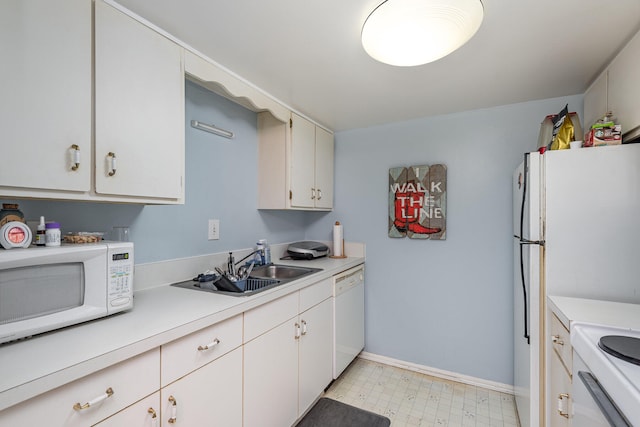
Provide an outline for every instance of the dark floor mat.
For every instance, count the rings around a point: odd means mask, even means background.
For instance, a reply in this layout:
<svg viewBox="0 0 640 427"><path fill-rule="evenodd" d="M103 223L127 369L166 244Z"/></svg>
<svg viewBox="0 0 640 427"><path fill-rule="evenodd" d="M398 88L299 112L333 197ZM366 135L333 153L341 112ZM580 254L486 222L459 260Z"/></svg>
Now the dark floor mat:
<svg viewBox="0 0 640 427"><path fill-rule="evenodd" d="M386 427L390 426L390 420L380 415L328 398L321 398L297 425L296 427Z"/></svg>

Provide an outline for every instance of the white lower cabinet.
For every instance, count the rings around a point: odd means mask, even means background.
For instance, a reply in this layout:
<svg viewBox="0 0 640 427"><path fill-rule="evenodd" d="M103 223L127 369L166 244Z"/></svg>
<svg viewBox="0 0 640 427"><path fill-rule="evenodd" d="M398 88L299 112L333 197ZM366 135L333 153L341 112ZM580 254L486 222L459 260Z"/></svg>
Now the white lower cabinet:
<svg viewBox="0 0 640 427"><path fill-rule="evenodd" d="M176 426L187 426L238 427L242 426L242 348L238 348L161 389L161 426L165 427Z"/></svg>
<svg viewBox="0 0 640 427"><path fill-rule="evenodd" d="M245 313L245 340L249 340L244 346L244 426L275 427L291 426L311 405L321 394L332 378L332 324L331 281L328 279ZM276 314L275 321L265 323L272 313ZM282 322L282 313L294 314ZM255 334L260 334L255 338L251 339Z"/></svg>
<svg viewBox="0 0 640 427"><path fill-rule="evenodd" d="M329 298L301 314L300 318L302 334L299 344L299 416L303 414L315 401L332 379L332 317L332 302Z"/></svg>
<svg viewBox="0 0 640 427"><path fill-rule="evenodd" d="M171 342L161 347L161 415L161 426L210 426L233 427L242 425L242 314L205 328Z"/></svg>
<svg viewBox="0 0 640 427"><path fill-rule="evenodd" d="M550 363L549 370L549 395L547 403L548 413L548 418L550 427L566 427L570 425L572 416L571 401L572 380L571 376L572 368L572 349L570 341L570 336L568 327L561 322L552 312L548 316L550 319L550 333L551 331L550 347L551 349L549 359Z"/></svg>
<svg viewBox="0 0 640 427"><path fill-rule="evenodd" d="M245 344L244 381L244 427L278 427L291 426L297 418L298 404L297 400L298 390L298 342L296 336L296 318L292 318L250 342Z"/></svg>
<svg viewBox="0 0 640 427"><path fill-rule="evenodd" d="M159 350L155 349L72 382L0 412L0 426L37 426L82 427L93 425L158 391L159 387L158 373L160 368ZM134 427L135 424L120 424Z"/></svg>

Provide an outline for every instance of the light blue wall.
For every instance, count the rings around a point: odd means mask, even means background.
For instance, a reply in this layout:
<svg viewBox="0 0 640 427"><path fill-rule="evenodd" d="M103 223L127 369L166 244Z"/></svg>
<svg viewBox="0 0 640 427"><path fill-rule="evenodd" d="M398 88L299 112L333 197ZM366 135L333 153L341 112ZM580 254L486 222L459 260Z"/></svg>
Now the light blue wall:
<svg viewBox="0 0 640 427"><path fill-rule="evenodd" d="M366 242L366 351L402 360L507 384L513 384L512 369L513 324L512 209L511 185L513 169L522 161L524 151L535 151L541 121L547 114L559 112L568 101L570 109L582 115L582 96L512 105L336 133L335 210L329 215L314 220L307 229L307 237L329 239L332 225L338 219L343 225L346 240ZM447 239L442 241L387 238L388 192L388 169L392 167L444 163L447 167Z"/></svg>
<svg viewBox="0 0 640 427"><path fill-rule="evenodd" d="M42 214L49 220L61 221L63 231L109 231L113 225L129 225L136 252L136 264L253 247L259 238L265 238L272 243L295 241L304 238L306 219L303 212L277 212L256 210L257 196L257 115L188 81L186 87L186 204L176 206L136 205L16 200L27 217L36 219ZM192 128L190 124L191 118L234 131L236 137L230 140ZM210 242L207 238L207 224L210 219L220 219L220 240Z"/></svg>

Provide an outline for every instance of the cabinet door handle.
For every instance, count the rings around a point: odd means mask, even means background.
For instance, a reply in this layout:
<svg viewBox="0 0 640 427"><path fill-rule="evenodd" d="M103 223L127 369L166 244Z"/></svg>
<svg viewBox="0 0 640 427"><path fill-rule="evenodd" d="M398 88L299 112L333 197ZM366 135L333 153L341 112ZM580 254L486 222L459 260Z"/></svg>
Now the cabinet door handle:
<svg viewBox="0 0 640 427"><path fill-rule="evenodd" d="M79 401L72 406L75 411L79 411L87 409L105 400L113 395L114 393L113 389L110 386L105 392L105 393L83 404L82 405Z"/></svg>
<svg viewBox="0 0 640 427"><path fill-rule="evenodd" d="M311 188L311 198L313 201L316 197L316 190L315 188Z"/></svg>
<svg viewBox="0 0 640 427"><path fill-rule="evenodd" d="M552 338L552 342L555 344L562 345L564 345L564 341L560 339L560 336L558 335L554 335L550 338Z"/></svg>
<svg viewBox="0 0 640 427"><path fill-rule="evenodd" d="M176 423L177 419L177 402L173 395L169 396L168 400L171 404L171 415L169 419L168 418L168 423L172 424Z"/></svg>
<svg viewBox="0 0 640 427"><path fill-rule="evenodd" d="M321 200L322 198L322 194L321 189L317 189L317 193L318 195L317 200Z"/></svg>
<svg viewBox="0 0 640 427"><path fill-rule="evenodd" d="M295 323L295 333L294 337L296 340L300 338L301 334L301 328L299 323Z"/></svg>
<svg viewBox="0 0 640 427"><path fill-rule="evenodd" d="M116 173L117 162L116 159L116 154L112 152L109 152L107 156L109 158L110 162L108 175L113 177Z"/></svg>
<svg viewBox="0 0 640 427"><path fill-rule="evenodd" d="M304 320L301 321L302 327L301 335L306 335L307 333L307 322Z"/></svg>
<svg viewBox="0 0 640 427"><path fill-rule="evenodd" d="M157 414L155 410L151 407L149 407L147 412L151 415L151 427L157 427Z"/></svg>
<svg viewBox="0 0 640 427"><path fill-rule="evenodd" d="M78 145L74 144L70 148L72 152L72 165L71 170L74 171L78 170L78 169L80 165L80 148Z"/></svg>
<svg viewBox="0 0 640 427"><path fill-rule="evenodd" d="M569 394L563 393L562 393L558 395L558 414L566 418L569 418L569 414L567 406L565 403L565 400L568 404Z"/></svg>
<svg viewBox="0 0 640 427"><path fill-rule="evenodd" d="M205 351L210 349L214 347L220 343L220 339L216 338L212 342L203 346L198 346L197 350L200 351Z"/></svg>

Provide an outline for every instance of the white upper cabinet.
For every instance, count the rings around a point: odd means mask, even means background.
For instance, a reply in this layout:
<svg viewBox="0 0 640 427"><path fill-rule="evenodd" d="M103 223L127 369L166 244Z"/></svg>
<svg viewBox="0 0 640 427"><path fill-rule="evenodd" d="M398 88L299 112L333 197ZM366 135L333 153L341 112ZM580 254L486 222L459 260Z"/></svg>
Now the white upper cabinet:
<svg viewBox="0 0 640 427"><path fill-rule="evenodd" d="M622 126L623 135L632 130L640 126L640 77L640 33L638 33L612 62L608 70L608 99L609 109L617 119Z"/></svg>
<svg viewBox="0 0 640 427"><path fill-rule="evenodd" d="M258 149L258 168L259 172L258 183L258 209L265 209L331 210L333 206L334 164L334 141L333 134L292 112L290 123L282 123L267 111L258 115L259 140Z"/></svg>
<svg viewBox="0 0 640 427"><path fill-rule="evenodd" d="M184 156L184 88L183 49L163 36L110 6L98 1L95 5L95 103L96 119L95 123L96 163L96 192L103 194L179 199L183 194Z"/></svg>
<svg viewBox="0 0 640 427"><path fill-rule="evenodd" d="M92 0L11 0L0 2L0 42L6 60L0 65L0 76L3 85L0 122L3 132L3 158L12 159L0 168L0 197L12 197L174 204L184 202L184 87L183 48L147 26L100 0L95 0L95 26L92 26Z"/></svg>
<svg viewBox="0 0 640 427"><path fill-rule="evenodd" d="M0 4L0 44L3 58L0 62L0 79L2 86L2 100L0 104L0 128L2 132L2 156L4 160L0 169L0 186L51 189L80 192L89 191L92 152L91 113L91 36L91 1L3 0ZM74 169L74 144L79 150L80 165Z"/></svg>
<svg viewBox="0 0 640 427"><path fill-rule="evenodd" d="M293 112L290 124L291 139L290 158L290 204L292 208L306 208L328 210L333 208L333 156L334 146L333 135Z"/></svg>
<svg viewBox="0 0 640 427"><path fill-rule="evenodd" d="M592 84L585 93L584 98L584 113L583 122L585 133L589 131L591 125L592 125L598 120L603 118L608 112L607 90L608 70L605 70ZM576 139L582 139L582 135L580 136L576 135Z"/></svg>
<svg viewBox="0 0 640 427"><path fill-rule="evenodd" d="M333 209L333 203L334 169L334 139L333 134L321 128L316 126L315 153L315 180L316 192L315 207L323 209Z"/></svg>
<svg viewBox="0 0 640 427"><path fill-rule="evenodd" d="M638 100L640 96L640 31L620 52L609 65L605 71L601 74L587 90L584 97L584 116L585 132L597 120L601 118L608 112L612 112L613 116L622 127L622 131L625 138L629 136L629 131L635 137L640 131L640 104Z"/></svg>
<svg viewBox="0 0 640 427"><path fill-rule="evenodd" d="M290 191L291 207L310 208L315 207L315 201L317 194L315 182L315 136L316 126L311 122L295 114L292 114L290 129L291 134L290 165L291 174Z"/></svg>

